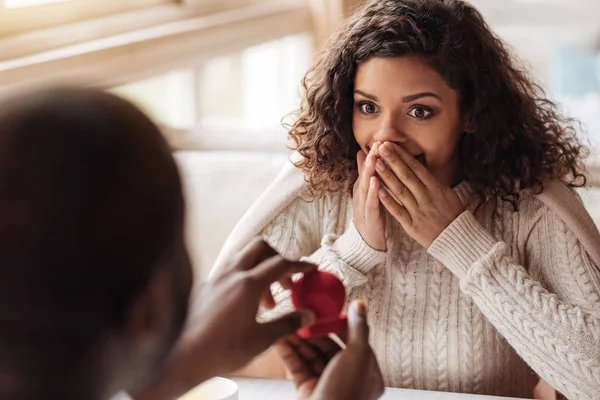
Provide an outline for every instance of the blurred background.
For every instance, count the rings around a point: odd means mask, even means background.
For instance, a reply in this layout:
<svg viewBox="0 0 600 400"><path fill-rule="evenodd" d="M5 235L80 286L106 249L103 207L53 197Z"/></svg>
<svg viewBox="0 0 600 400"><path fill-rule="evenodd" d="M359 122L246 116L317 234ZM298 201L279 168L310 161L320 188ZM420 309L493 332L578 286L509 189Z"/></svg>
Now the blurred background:
<svg viewBox="0 0 600 400"><path fill-rule="evenodd" d="M177 157L185 181L188 204L188 242L200 277L205 277L226 236L247 208L273 179L287 159L287 134L280 121L299 107L301 78L313 62L315 54L326 39L363 0L0 0L0 94L40 84L73 82L105 88L132 100L159 122ZM580 135L594 147L600 142L600 0L471 0L493 28L512 48L528 69L566 113L582 121ZM588 190L583 196L593 216L600 222L600 195L598 190ZM600 181L594 153L590 162L593 181Z"/></svg>

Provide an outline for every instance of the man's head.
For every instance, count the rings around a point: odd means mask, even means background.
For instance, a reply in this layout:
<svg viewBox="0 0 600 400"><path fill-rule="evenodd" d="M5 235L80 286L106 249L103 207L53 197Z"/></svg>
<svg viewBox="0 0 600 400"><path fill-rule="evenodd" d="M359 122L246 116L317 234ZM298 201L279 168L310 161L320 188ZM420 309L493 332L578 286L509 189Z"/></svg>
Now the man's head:
<svg viewBox="0 0 600 400"><path fill-rule="evenodd" d="M50 399L67 393L75 397L107 396L117 389L134 387L155 370L165 358L180 332L186 315L191 279L191 270L183 238L184 205L178 172L167 145L154 124L132 104L110 94L87 89L53 89L6 99L0 107L0 397L14 399L44 396Z"/></svg>

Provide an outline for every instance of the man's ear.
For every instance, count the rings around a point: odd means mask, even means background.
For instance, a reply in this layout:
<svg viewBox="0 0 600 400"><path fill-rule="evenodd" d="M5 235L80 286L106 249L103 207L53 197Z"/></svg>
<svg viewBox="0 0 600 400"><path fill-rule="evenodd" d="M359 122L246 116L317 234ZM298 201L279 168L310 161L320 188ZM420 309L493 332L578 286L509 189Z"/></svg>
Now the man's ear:
<svg viewBox="0 0 600 400"><path fill-rule="evenodd" d="M171 291L173 290L172 279L167 268L162 268L153 275L145 289L131 302L131 305L126 315L125 329L124 333L138 355L152 357L156 352L161 350L170 331L171 315L170 309L173 297Z"/></svg>

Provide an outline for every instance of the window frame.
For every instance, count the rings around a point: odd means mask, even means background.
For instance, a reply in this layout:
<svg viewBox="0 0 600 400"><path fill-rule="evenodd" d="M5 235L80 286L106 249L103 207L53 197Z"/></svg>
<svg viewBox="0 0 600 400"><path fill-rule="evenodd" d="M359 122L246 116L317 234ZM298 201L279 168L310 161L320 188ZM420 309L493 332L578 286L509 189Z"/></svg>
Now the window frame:
<svg viewBox="0 0 600 400"><path fill-rule="evenodd" d="M107 87L116 86L155 75L212 57L228 53L282 36L311 32L315 38L317 51L324 41L349 10L365 0L72 0L66 2L12 9L0 8L0 93L47 82L60 82L65 79L78 83ZM9 15L13 17L19 13L24 17L18 26L7 30L1 23Z"/></svg>
<svg viewBox="0 0 600 400"><path fill-rule="evenodd" d="M10 91L47 82L59 83L65 81L106 88L117 86L163 73L187 65L191 65L213 57L237 51L249 46L279 37L312 31L312 17L306 0L268 0L209 14L204 10L182 7L172 15L170 21L114 35L35 52L7 59L0 59L0 92ZM0 39L0 54L7 54L2 52L4 43ZM69 27L58 27L65 30Z"/></svg>
<svg viewBox="0 0 600 400"><path fill-rule="evenodd" d="M89 20L129 12L165 5L175 5L180 4L179 0L77 0L69 0L60 2L14 8L6 8L3 2L0 3L0 39L36 30L45 29L85 20Z"/></svg>

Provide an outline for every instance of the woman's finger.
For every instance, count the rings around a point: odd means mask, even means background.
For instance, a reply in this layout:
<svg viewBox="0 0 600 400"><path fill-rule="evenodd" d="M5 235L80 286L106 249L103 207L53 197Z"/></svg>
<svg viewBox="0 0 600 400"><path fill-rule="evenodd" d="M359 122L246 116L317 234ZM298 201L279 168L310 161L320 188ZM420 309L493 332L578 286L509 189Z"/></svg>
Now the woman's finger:
<svg viewBox="0 0 600 400"><path fill-rule="evenodd" d="M365 218L365 205L368 195L371 176L373 178L375 171L374 163L375 165L376 157L372 154L368 154L360 176L359 177L360 183L357 195L358 195L359 215L363 218Z"/></svg>
<svg viewBox="0 0 600 400"><path fill-rule="evenodd" d="M377 160L376 167L377 173L391 194L404 206L410 210L414 210L418 205L416 200L410 191L385 164L382 160Z"/></svg>
<svg viewBox="0 0 600 400"><path fill-rule="evenodd" d="M366 154L363 150L359 150L356 157L357 161L357 167L359 176L360 175L364 166L364 165L366 158Z"/></svg>
<svg viewBox="0 0 600 400"><path fill-rule="evenodd" d="M413 169L404 162L396 150L397 146L393 143L387 142L380 146L380 153L383 159L387 164L389 168L403 184L407 187L418 203L421 203L428 199L429 194L425 185L421 182Z"/></svg>
<svg viewBox="0 0 600 400"><path fill-rule="evenodd" d="M420 181L427 187L434 186L440 183L431 172L408 152L400 146L394 145L396 152L400 157L405 164L412 170Z"/></svg>
<svg viewBox="0 0 600 400"><path fill-rule="evenodd" d="M357 194L360 187L360 183L361 183L360 177L362 174L362 169L364 168L364 164L366 159L366 155L363 150L361 150L356 154L358 176L353 186L353 198L354 198L358 199Z"/></svg>
<svg viewBox="0 0 600 400"><path fill-rule="evenodd" d="M380 217L381 211L379 198L378 193L381 187L378 179L374 176L372 176L369 182L369 186L367 198L365 204L365 219L368 221L377 221Z"/></svg>
<svg viewBox="0 0 600 400"><path fill-rule="evenodd" d="M381 202L391 215L404 227L408 227L412 225L412 219L408 211L394 199L393 200L392 196L383 188L379 190L379 198Z"/></svg>

